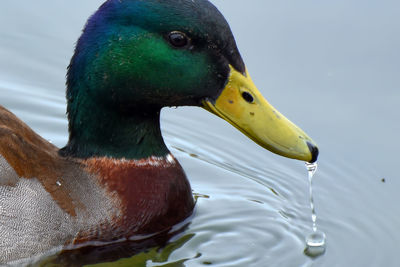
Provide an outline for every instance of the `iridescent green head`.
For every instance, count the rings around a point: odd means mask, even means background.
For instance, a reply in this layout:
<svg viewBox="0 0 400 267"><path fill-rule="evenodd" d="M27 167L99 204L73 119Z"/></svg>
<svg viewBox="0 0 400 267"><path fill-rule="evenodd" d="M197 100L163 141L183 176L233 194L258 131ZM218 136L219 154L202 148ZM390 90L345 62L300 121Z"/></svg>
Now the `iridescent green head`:
<svg viewBox="0 0 400 267"><path fill-rule="evenodd" d="M97 154L98 146L106 145L108 140L97 134L107 132L110 128L115 130L123 124L135 117L140 121L133 123L140 124L147 117L157 115L163 106L202 105L202 100L208 97L217 98L227 81L230 71L229 64L244 74L245 67L237 48L229 26L224 18L212 4L205 0L109 0L103 4L89 20L77 44L75 53L70 64L67 79L67 93L70 136L70 141L65 151L85 157ZM149 153L139 153L138 157L146 156L158 153L149 148ZM115 133L109 133L121 142ZM125 129L130 132L135 129ZM166 153L164 148L161 154Z"/></svg>
<svg viewBox="0 0 400 267"><path fill-rule="evenodd" d="M89 20L77 44L75 52L70 64L67 79L67 92L70 138L68 145L61 151L66 155L79 157L102 156L137 158L165 155L168 151L163 142L159 127L159 114L162 107L169 106L195 105L204 107L227 120L247 134L250 132L239 125L235 119L220 114L211 108L231 81L234 72L250 80L228 24L224 18L214 6L206 0L109 0L103 4ZM250 105L252 100L257 100L257 93L246 89L245 86L238 86L241 101ZM278 148L274 150L263 144L263 140L254 140L277 153L284 154Z"/></svg>
<svg viewBox="0 0 400 267"><path fill-rule="evenodd" d="M217 96L223 88L230 72L229 63L243 73L245 69L228 24L216 8L206 0L123 0L110 0L103 4L100 8L89 20L81 37L78 42L75 55L71 63L68 75L68 96L70 105L74 105L74 97L80 94L83 86L89 91L90 97L96 98L97 102L112 108L136 109L140 106L146 109L160 108L164 106L199 105L204 97ZM70 109L71 117L77 111Z"/></svg>

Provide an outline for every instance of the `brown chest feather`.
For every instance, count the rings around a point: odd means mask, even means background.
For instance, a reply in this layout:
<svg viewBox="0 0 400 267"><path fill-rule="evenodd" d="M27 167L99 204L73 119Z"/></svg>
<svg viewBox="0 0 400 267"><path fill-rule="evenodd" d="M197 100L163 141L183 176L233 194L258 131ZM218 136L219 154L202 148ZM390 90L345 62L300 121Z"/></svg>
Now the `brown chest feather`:
<svg viewBox="0 0 400 267"><path fill-rule="evenodd" d="M129 233L144 234L165 230L166 227L172 226L190 215L194 205L190 186L180 165L170 154L167 158L157 158L153 157L148 159L131 161L105 158L89 159L84 162L87 171L96 175L99 180L99 183L104 185L109 193L110 197L117 197L122 205L121 209L124 216L119 224Z"/></svg>

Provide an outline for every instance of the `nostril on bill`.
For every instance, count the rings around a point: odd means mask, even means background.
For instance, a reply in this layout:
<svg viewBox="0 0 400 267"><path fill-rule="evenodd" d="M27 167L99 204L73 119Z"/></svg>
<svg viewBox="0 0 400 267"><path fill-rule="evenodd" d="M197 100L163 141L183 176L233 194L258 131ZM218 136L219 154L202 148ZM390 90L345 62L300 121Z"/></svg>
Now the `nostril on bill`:
<svg viewBox="0 0 400 267"><path fill-rule="evenodd" d="M312 160L311 158L310 163L313 163L317 161L319 153L319 151L317 147L318 146L316 146L310 142L307 142L307 145L312 155Z"/></svg>

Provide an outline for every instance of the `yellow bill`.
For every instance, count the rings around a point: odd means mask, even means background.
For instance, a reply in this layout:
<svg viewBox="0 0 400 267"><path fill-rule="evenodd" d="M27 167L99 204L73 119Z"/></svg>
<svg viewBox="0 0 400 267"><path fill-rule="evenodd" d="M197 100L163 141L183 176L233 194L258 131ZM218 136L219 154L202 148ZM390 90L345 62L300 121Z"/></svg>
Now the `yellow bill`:
<svg viewBox="0 0 400 267"><path fill-rule="evenodd" d="M203 107L209 111L229 122L259 145L275 153L285 157L301 160L308 162L316 162L318 155L318 148L311 138L274 108L261 94L256 87L248 74L244 75L237 71L232 66L228 83L216 101L206 100L203 103Z"/></svg>

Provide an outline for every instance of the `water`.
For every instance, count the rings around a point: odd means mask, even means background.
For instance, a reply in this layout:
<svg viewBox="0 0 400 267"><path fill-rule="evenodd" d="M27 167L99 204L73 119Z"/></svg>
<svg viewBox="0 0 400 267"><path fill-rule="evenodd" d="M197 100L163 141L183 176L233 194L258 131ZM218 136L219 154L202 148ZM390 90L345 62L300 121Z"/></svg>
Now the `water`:
<svg viewBox="0 0 400 267"><path fill-rule="evenodd" d="M317 170L318 166L317 162L313 162L315 163L306 163L306 167L308 172L309 188L310 192L310 203L312 215L312 224L313 222L312 228L315 233L317 230L317 225L316 220L317 222L317 216L315 210L314 200L313 195L313 187L312 189L313 182L313 178Z"/></svg>
<svg viewBox="0 0 400 267"><path fill-rule="evenodd" d="M320 151L318 179L314 185L318 216L318 227L327 234L329 243L326 252L317 258L311 258L304 254L304 237L310 230L310 202L304 196L310 186L304 176L304 163L276 156L262 149L225 122L198 108L165 109L162 113L162 130L167 144L184 168L198 199L194 216L185 232L173 238L167 247L124 257L118 264L128 266L231 266L235 267L248 266L316 266L321 267L382 266L395 267L399 265L398 253L400 216L400 183L398 166L400 97L400 51L400 25L397 20L400 2L392 0L376 1L347 0L329 1L269 1L215 0L218 6L228 19L238 42L240 50L253 79L261 91L275 107L307 132L319 145ZM65 145L67 138L67 122L65 114L65 72L75 43L88 16L101 4L102 0L72 1L53 0L33 1L2 0L0 4L0 103L14 112L39 134L59 147ZM40 260L50 262L58 256L53 252Z"/></svg>
<svg viewBox="0 0 400 267"><path fill-rule="evenodd" d="M311 209L312 227L312 232L306 238L306 243L305 254L312 257L316 257L322 255L325 251L326 234L322 231L318 230L317 225L317 215L315 209L314 199L313 194L313 178L317 170L318 166L317 162L312 163L306 163L306 167L308 172L309 187L310 193L310 205Z"/></svg>

